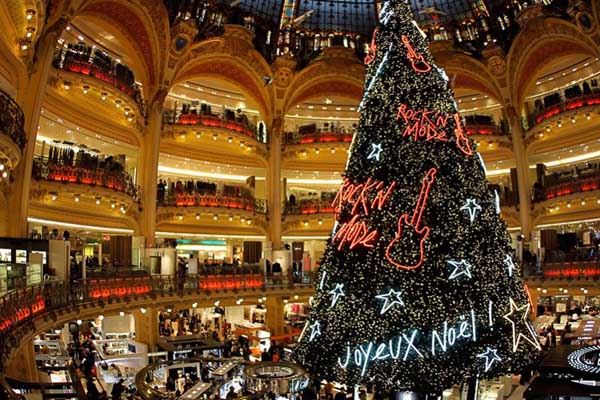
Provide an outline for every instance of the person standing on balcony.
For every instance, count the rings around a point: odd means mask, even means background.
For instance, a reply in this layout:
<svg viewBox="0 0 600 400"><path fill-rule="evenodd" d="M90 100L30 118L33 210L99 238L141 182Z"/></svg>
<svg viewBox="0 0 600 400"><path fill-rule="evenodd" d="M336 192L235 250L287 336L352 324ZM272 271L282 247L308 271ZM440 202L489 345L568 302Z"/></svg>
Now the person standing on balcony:
<svg viewBox="0 0 600 400"><path fill-rule="evenodd" d="M165 197L166 185L163 181L164 180L160 179L158 184L157 185L157 189L158 203L163 205Z"/></svg>

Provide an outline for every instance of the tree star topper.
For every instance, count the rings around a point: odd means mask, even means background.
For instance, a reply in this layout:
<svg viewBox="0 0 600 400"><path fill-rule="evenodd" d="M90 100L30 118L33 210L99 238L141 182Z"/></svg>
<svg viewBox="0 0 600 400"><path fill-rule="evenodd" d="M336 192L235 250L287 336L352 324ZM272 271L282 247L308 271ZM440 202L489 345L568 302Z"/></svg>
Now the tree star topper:
<svg viewBox="0 0 600 400"><path fill-rule="evenodd" d="M514 300L510 297L510 312L503 316L503 317L512 324L513 346L513 352L516 352L520 342L521 338L527 341L537 349L539 350L540 346L536 338L536 334L531 327L527 318L530 308L530 304L528 303L520 307L518 307ZM520 330L517 335L517 324L523 325L529 333L530 337L523 335Z"/></svg>
<svg viewBox="0 0 600 400"><path fill-rule="evenodd" d="M370 145L372 146L372 150L371 151L367 158L368 159L375 159L378 161L380 161L380 155L383 149L381 144L377 144L373 143Z"/></svg>
<svg viewBox="0 0 600 400"><path fill-rule="evenodd" d="M480 212L482 211L482 207L476 202L476 199L467 199L466 204L459 209L462 211L467 211L471 223L473 223L477 215L478 210Z"/></svg>
<svg viewBox="0 0 600 400"><path fill-rule="evenodd" d="M448 263L454 267L454 269L451 274L449 278L449 279L453 279L463 275L467 276L468 278L472 278L472 275L470 269L473 266L465 260L464 259L459 261L453 260L449 260Z"/></svg>
<svg viewBox="0 0 600 400"><path fill-rule="evenodd" d="M343 289L344 284L341 284L337 283L335 287L335 288L328 292L333 296L331 300L331 307L334 307L338 301L341 296L345 296Z"/></svg>
<svg viewBox="0 0 600 400"><path fill-rule="evenodd" d="M384 304L381 310L380 314L384 314L392 307L397 304L404 306L404 304L401 298L401 292L390 289L387 294L382 294L375 296L377 299L384 300Z"/></svg>
<svg viewBox="0 0 600 400"><path fill-rule="evenodd" d="M491 368L495 360L496 361L501 361L501 359L498 355L496 349L492 349L489 347L487 347L485 352L477 355L477 358L485 358L485 372L488 372Z"/></svg>

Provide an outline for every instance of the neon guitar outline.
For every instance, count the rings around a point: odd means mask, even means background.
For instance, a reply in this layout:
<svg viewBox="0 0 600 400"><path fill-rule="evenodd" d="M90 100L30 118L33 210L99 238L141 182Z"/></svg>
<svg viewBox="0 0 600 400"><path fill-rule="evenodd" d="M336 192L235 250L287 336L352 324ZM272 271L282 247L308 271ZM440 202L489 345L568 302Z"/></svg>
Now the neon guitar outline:
<svg viewBox="0 0 600 400"><path fill-rule="evenodd" d="M417 200L412 216L407 213L401 215L398 221L398 230L395 238L391 241L386 249L386 257L389 262L398 268L408 270L413 270L420 267L423 263L425 258L424 251L424 244L430 233L430 228L427 226L421 226L422 216L427 203L430 190L435 181L435 176L437 172L437 168L431 168L424 177L422 183L422 187ZM420 257L418 263L411 265L403 265L406 264L393 259L390 253L395 244L402 238L407 229L414 231L419 238Z"/></svg>
<svg viewBox="0 0 600 400"><path fill-rule="evenodd" d="M407 56L411 63L413 70L419 73L425 73L431 71L432 67L425 59L422 54L417 53L412 46L407 36L402 34L402 43L406 46L407 50ZM419 63L423 65L423 69L419 67Z"/></svg>

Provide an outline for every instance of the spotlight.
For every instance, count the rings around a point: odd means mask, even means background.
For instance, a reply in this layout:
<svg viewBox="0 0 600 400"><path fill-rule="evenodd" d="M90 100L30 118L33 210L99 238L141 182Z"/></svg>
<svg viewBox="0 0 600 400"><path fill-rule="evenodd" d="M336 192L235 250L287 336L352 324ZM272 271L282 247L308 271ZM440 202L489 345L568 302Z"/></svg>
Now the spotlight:
<svg viewBox="0 0 600 400"><path fill-rule="evenodd" d="M140 308L141 313L144 313L142 314L146 313L146 309L142 307L143 308Z"/></svg>
<svg viewBox="0 0 600 400"><path fill-rule="evenodd" d="M195 216L196 220L200 220L201 216L201 215L197 213Z"/></svg>
<svg viewBox="0 0 600 400"><path fill-rule="evenodd" d="M183 218L183 214L179 213L178 215L177 213L177 218L181 221Z"/></svg>
<svg viewBox="0 0 600 400"><path fill-rule="evenodd" d="M215 213L213 216L213 220L218 220L218 214Z"/></svg>
<svg viewBox="0 0 600 400"><path fill-rule="evenodd" d="M87 94L89 90L89 86L87 85L85 85L81 88L83 89L83 93L86 94Z"/></svg>
<svg viewBox="0 0 600 400"><path fill-rule="evenodd" d="M79 194L75 194L74 197L75 202L79 202L80 200L80 196Z"/></svg>
<svg viewBox="0 0 600 400"><path fill-rule="evenodd" d="M102 100L106 100L108 94L106 92L102 92L101 94L101 98Z"/></svg>
<svg viewBox="0 0 600 400"><path fill-rule="evenodd" d="M26 9L26 18L28 21L31 20L36 13L36 11L32 9L28 9L27 11Z"/></svg>
<svg viewBox="0 0 600 400"><path fill-rule="evenodd" d="M95 201L96 205L100 205L101 201L101 197L96 197Z"/></svg>
<svg viewBox="0 0 600 400"><path fill-rule="evenodd" d="M119 313L120 317L124 317L125 315L126 314L122 311Z"/></svg>
<svg viewBox="0 0 600 400"><path fill-rule="evenodd" d="M50 192L51 200L54 201L57 199L57 193L55 192ZM600 200L599 201L600 203Z"/></svg>

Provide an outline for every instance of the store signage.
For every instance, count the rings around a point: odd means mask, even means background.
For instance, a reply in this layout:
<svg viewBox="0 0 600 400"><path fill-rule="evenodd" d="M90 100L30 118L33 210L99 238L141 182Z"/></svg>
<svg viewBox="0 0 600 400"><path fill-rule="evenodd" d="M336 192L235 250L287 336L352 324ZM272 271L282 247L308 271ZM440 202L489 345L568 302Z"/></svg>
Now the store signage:
<svg viewBox="0 0 600 400"><path fill-rule="evenodd" d="M17 309L11 317L6 318L0 322L0 331L4 331L17 323L39 313L45 309L45 301L43 296L37 295L35 298L34 302L29 305L23 306Z"/></svg>
<svg viewBox="0 0 600 400"><path fill-rule="evenodd" d="M90 289L90 297L97 299L98 298L118 297L122 297L132 295L136 295L145 294L151 292L151 288L150 285L132 285L134 286L112 287L104 287L94 288Z"/></svg>
<svg viewBox="0 0 600 400"><path fill-rule="evenodd" d="M588 373L595 374L600 374L600 345L595 345L574 351L568 355L567 360L570 366L575 369L581 371Z"/></svg>

